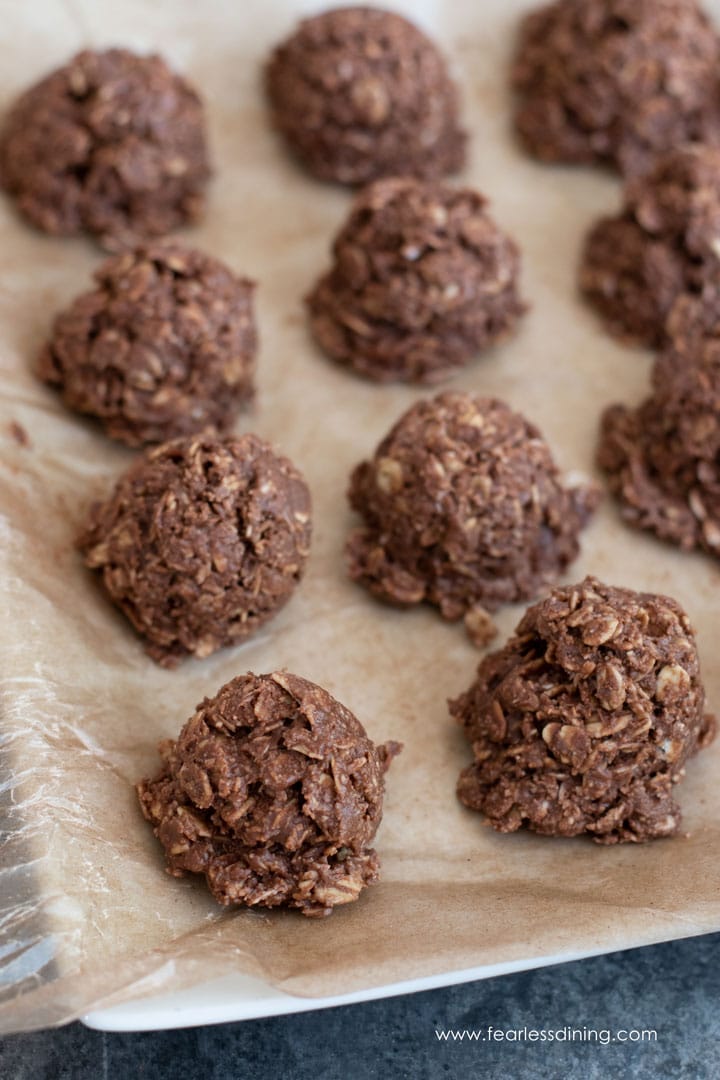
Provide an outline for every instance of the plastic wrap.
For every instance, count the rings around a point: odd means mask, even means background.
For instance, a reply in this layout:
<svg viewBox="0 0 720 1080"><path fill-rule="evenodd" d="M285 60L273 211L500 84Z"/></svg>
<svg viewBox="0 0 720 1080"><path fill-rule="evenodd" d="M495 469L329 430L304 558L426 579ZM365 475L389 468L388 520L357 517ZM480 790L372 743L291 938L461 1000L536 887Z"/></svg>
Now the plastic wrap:
<svg viewBox="0 0 720 1080"><path fill-rule="evenodd" d="M51 239L26 228L5 199L0 202L0 656L2 687L0 906L0 1031L63 1023L93 1007L244 970L298 994L336 993L482 964L618 948L720 928L720 824L716 796L720 746L691 761L679 794L689 835L640 847L601 848L589 842L496 835L454 798L455 781L470 752L447 713L446 698L467 688L479 657L459 627L446 624L430 609L401 612L377 604L345 577L341 546L352 519L344 497L349 472L421 390L371 385L323 360L308 338L301 298L327 264L330 239L348 209L350 192L312 181L290 160L268 126L258 74L267 51L313 4L173 0L0 4L4 37L2 103L81 47L115 44L162 52L202 88L207 98L216 171L205 222L185 238L257 280L261 342L257 410L237 425L268 438L297 462L312 485L316 532L307 577L282 614L245 646L165 672L151 663L126 621L109 605L72 546L90 502L104 493L133 455L66 410L30 370L54 312L85 287L102 254L89 241ZM198 701L236 674L285 666L324 685L359 716L374 740L401 739L407 747L389 773L385 817L376 841L383 865L382 883L328 919L219 909L200 880L168 878L161 851L139 811L132 784L158 767L157 740L175 735ZM575 272L581 236L593 217L617 205L618 180L596 171L543 167L522 157L510 135L506 64L522 2L454 0L447 3L394 3L430 29L453 58L462 87L472 157L462 179L490 195L497 220L518 239L524 254L523 290L532 306L518 335L451 381L453 387L500 395L540 425L564 470L591 473L599 410L612 400L638 401L646 392L651 356L611 342L576 296ZM591 571L613 583L673 593L687 608L698 630L710 707L720 702L720 665L715 650L718 566L706 557L682 554L621 526L616 508L606 499L567 578ZM510 631L521 614L518 607L499 614L501 635Z"/></svg>

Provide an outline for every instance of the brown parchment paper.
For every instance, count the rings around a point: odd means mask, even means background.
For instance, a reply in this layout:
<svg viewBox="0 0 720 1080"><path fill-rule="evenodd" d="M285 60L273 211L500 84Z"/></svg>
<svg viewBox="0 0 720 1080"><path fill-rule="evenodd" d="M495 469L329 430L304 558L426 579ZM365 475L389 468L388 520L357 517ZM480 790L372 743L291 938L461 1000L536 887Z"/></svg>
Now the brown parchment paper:
<svg viewBox="0 0 720 1080"><path fill-rule="evenodd" d="M341 545L352 520L344 498L349 471L420 392L414 388L373 386L324 361L308 338L300 299L327 262L327 245L349 206L349 192L315 183L290 161L268 127L259 85L259 67L270 46L316 5L280 0L156 0L3 2L0 6L0 104L81 47L117 44L163 52L198 83L207 97L216 170L206 220L185 238L257 279L261 342L258 407L237 426L269 438L304 469L314 496L315 534L307 578L282 614L246 646L166 672L149 661L125 620L110 607L72 548L89 501L103 494L133 454L110 443L93 424L68 413L30 371L54 311L85 287L102 255L88 241L48 239L24 226L5 199L0 202L0 636L3 843L0 852L0 1031L59 1024L104 1003L237 971L258 974L287 991L320 996L484 964L623 947L720 929L720 745L691 762L680 792L688 838L605 849L588 842L496 835L456 802L453 786L469 751L447 715L445 700L469 685L478 657L460 627L444 624L431 609L402 612L381 606L345 579ZM385 818L376 842L383 862L383 882L324 922L293 914L225 912L214 905L201 882L167 878L159 848L138 811L132 783L157 767L156 742L176 733L199 700L237 673L285 667L320 682L358 714L374 739L401 738L406 748L389 773ZM452 386L501 396L539 423L565 470L591 473L599 410L611 400L638 401L646 392L651 356L611 342L576 296L575 270L581 236L593 217L617 205L619 182L596 171L544 167L522 157L510 136L506 68L516 23L527 2L460 0L426 3L393 3L424 24L452 56L462 87L472 155L463 179L490 195L497 220L517 237L524 254L524 292L533 306L517 337L452 380ZM717 656L718 566L705 557L688 556L624 528L608 498L585 537L571 580L591 571L613 583L672 593L686 606L698 630L710 705L720 708L720 661ZM522 614L516 607L498 617L503 638ZM27 429L32 445L20 446L10 431L13 421Z"/></svg>

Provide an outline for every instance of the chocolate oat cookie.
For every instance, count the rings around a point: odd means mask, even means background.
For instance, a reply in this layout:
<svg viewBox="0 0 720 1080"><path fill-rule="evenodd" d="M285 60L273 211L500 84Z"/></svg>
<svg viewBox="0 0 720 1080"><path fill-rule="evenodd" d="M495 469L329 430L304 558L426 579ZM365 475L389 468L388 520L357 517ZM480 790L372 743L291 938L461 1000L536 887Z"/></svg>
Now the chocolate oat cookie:
<svg viewBox="0 0 720 1080"><path fill-rule="evenodd" d="M362 516L364 525L350 534L347 547L351 577L383 599L404 605L426 601L438 606L443 617L452 621L464 617L469 634L479 644L485 644L494 631L488 614L501 604L531 598L568 566L579 552L578 535L596 505L597 493L593 488L563 488L554 460L538 429L499 400L447 393L415 404L403 415L377 449L372 459L357 466L351 477L349 496L352 507Z"/></svg>
<svg viewBox="0 0 720 1080"><path fill-rule="evenodd" d="M319 179L357 185L382 176L401 175L436 177L455 172L464 165L465 136L458 126L458 92L435 45L411 23L395 13L363 7L333 9L302 22L294 34L274 51L266 68L266 86L274 123L304 165Z"/></svg>
<svg viewBox="0 0 720 1080"><path fill-rule="evenodd" d="M100 572L107 594L147 640L147 652L157 662L169 668L187 654L205 658L220 647L244 641L288 600L303 574L311 536L310 496L306 483L292 464L255 435L219 438L207 435L174 440L145 453L120 479L109 499L93 508L86 528L78 541L87 566Z"/></svg>
<svg viewBox="0 0 720 1080"><path fill-rule="evenodd" d="M520 256L516 244L500 230L488 213L486 199L474 191L406 178L392 178L373 182L357 196L348 220L333 244L334 266L323 276L307 299L312 331L320 346L330 357L377 381L401 380L428 383L438 381L513 331L526 306L518 294Z"/></svg>
<svg viewBox="0 0 720 1080"><path fill-rule="evenodd" d="M700 548L720 558L720 338L720 291L712 303L685 295L675 304L668 325L672 339L655 361L651 396L636 409L614 404L603 414L597 464L607 473L609 486L620 501L623 519L637 528L646 529L686 550Z"/></svg>
<svg viewBox="0 0 720 1080"><path fill-rule="evenodd" d="M160 744L165 765L158 777L137 785L142 810L165 850L169 874L179 877L189 872L204 874L212 894L220 904L298 908L305 916L329 916L334 906L356 900L363 888L378 881L379 860L371 846L382 817L385 771L401 747L394 741L375 747L356 717L321 687L287 672L237 677L224 686L214 698L203 700L176 740Z"/></svg>
<svg viewBox="0 0 720 1080"><path fill-rule="evenodd" d="M16 200L18 208L33 225L51 234L68 235L84 231L95 234L103 245L111 250L168 232L199 217L204 207L204 189L210 174L202 102L190 83L170 70L160 56L138 56L122 48L103 51L84 51L26 91L12 108L0 133L0 183Z"/></svg>
<svg viewBox="0 0 720 1080"><path fill-rule="evenodd" d="M681 779L688 756L709 744L714 734L714 719L707 715L694 634L688 618L675 599L608 586L591 577L579 585L559 588L527 611L507 645L482 660L473 686L450 705L452 715L462 724L476 759L461 775L457 792L464 805L482 812L496 830L510 833L524 826L538 833L566 837L588 834L600 843L639 842L676 833L681 815L672 795L673 785Z"/></svg>
<svg viewBox="0 0 720 1080"><path fill-rule="evenodd" d="M618 216L601 219L587 236L580 272L580 287L602 317L611 333L625 339L657 347L666 340L665 322L676 299L685 291L700 295L720 282L720 148L699 144L686 145L663 154L647 175L632 179L625 185L623 210Z"/></svg>
<svg viewBox="0 0 720 1080"><path fill-rule="evenodd" d="M720 135L720 98L719 93L720 41L711 23L694 0L558 0L527 15L523 21L511 78L520 98L514 122L527 150L545 161L615 164L625 175L645 172L656 154L692 139L717 139Z"/></svg>
<svg viewBox="0 0 720 1080"><path fill-rule="evenodd" d="M96 288L80 296L56 318L50 339L41 355L38 372L41 378L59 389L67 406L100 419L109 435L136 447L207 429L224 430L231 426L243 404L252 397L256 336L252 305L254 283L234 275L223 263L194 249L156 242L110 258L95 272Z"/></svg>

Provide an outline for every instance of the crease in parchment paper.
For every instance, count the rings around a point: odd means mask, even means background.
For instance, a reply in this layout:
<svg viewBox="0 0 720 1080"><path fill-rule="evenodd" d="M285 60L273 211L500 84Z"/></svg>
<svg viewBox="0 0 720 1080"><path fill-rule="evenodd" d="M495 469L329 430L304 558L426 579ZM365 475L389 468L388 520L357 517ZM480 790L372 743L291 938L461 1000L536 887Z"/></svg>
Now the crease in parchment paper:
<svg viewBox="0 0 720 1080"><path fill-rule="evenodd" d="M308 336L301 299L328 264L330 242L349 207L350 192L313 181L287 156L267 123L260 87L260 63L298 17L323 5L290 0L232 5L175 0L19 5L0 0L4 31L13 48L4 60L0 100L5 101L83 46L148 43L181 64L207 97L216 170L204 223L182 237L256 279L260 336L257 408L239 419L238 431L254 430L290 456L306 475L313 494L315 534L306 578L286 607L254 641L168 673L152 665L125 619L109 605L72 546L86 511L135 455L104 438L97 425L73 416L30 373L54 312L87 287L102 256L90 241L47 238L25 226L4 197L0 205L0 522L0 824L0 1032L58 1024L105 1005L242 971L298 995L335 994L477 967L616 949L720 928L720 826L716 796L720 747L691 760L678 794L688 835L639 847L600 848L587 841L497 835L455 800L455 779L471 755L445 704L471 682L478 657L459 625L445 624L430 608L402 611L382 606L347 580L341 548L353 520L345 499L350 468L371 452L400 413L427 390L364 383L319 355ZM385 816L377 838L383 881L327 919L219 909L199 879L172 879L164 873L162 853L138 807L132 784L159 768L157 741L175 735L199 701L238 673L285 668L318 681L356 713L374 740L400 739L406 748L388 773ZM511 137L507 66L518 17L530 2L452 0L444 5L399 0L391 5L424 23L452 54L470 137L471 160L461 179L488 194L496 221L516 238L523 252L523 291L532 306L515 337L472 364L447 385L505 399L539 425L564 471L590 475L599 413L611 400L639 401L645 393L652 357L610 341L577 297L575 275L582 235L594 218L617 207L619 181L598 171L544 167L523 157ZM670 593L684 604L697 628L710 709L720 706L720 662L715 654L718 566L706 557L686 555L625 528L609 498L582 537L582 555L565 580L593 572L610 583ZM498 613L501 642L521 617L518 605ZM30 447L11 437L12 422L28 431Z"/></svg>

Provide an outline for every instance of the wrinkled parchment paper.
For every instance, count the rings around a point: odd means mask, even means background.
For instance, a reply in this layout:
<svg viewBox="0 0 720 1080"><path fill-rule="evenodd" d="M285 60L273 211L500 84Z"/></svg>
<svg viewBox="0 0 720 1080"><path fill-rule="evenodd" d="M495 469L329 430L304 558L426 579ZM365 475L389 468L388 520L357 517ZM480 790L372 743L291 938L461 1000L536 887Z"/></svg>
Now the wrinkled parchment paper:
<svg viewBox="0 0 720 1080"><path fill-rule="evenodd" d="M185 237L257 280L261 343L258 408L237 425L268 437L304 469L315 498L315 537L307 578L281 615L247 645L167 673L149 661L125 620L110 607L71 546L90 500L103 494L133 454L109 442L94 425L66 412L52 392L37 383L30 370L54 312L85 287L101 255L89 241L50 239L25 227L4 198L0 203L0 669L2 688L0 903L0 1031L59 1024L100 1005L237 971L257 974L291 993L323 995L490 963L623 947L720 929L720 817L717 806L720 744L691 763L679 794L689 836L638 847L495 834L455 800L454 785L470 751L447 715L445 701L469 685L478 657L458 626L444 624L431 609L402 612L381 606L345 579L341 545L352 520L344 498L348 473L420 391L366 383L323 360L308 338L300 299L326 264L328 244L349 206L349 192L316 183L290 161L268 127L259 85L259 67L272 43L288 32L297 17L321 6L288 0L111 2L45 0L30 6L1 0L0 104L83 46L122 44L144 51L159 49L198 83L207 97L216 170L205 223ZM175 735L198 701L238 673L285 667L319 682L357 713L374 739L401 738L406 748L389 773L385 818L376 842L383 862L383 882L323 922L285 914L219 910L199 880L173 880L164 874L162 853L137 807L132 784L158 767L157 740ZM533 306L517 337L452 380L453 387L500 395L541 425L564 470L591 473L598 414L610 400L638 401L646 392L651 356L611 342L576 296L574 272L582 233L596 215L617 205L618 180L594 171L543 167L521 157L510 136L506 67L517 17L528 3L503 1L394 2L425 25L451 54L462 86L472 156L463 179L491 195L497 220L517 237L524 254L524 292ZM720 708L720 663L716 652L719 569L706 557L685 555L623 527L609 498L584 537L571 580L591 571L613 583L672 593L686 606L698 630L710 706ZM503 638L521 617L519 606L499 616ZM10 430L13 421L28 431L32 445L21 446Z"/></svg>

